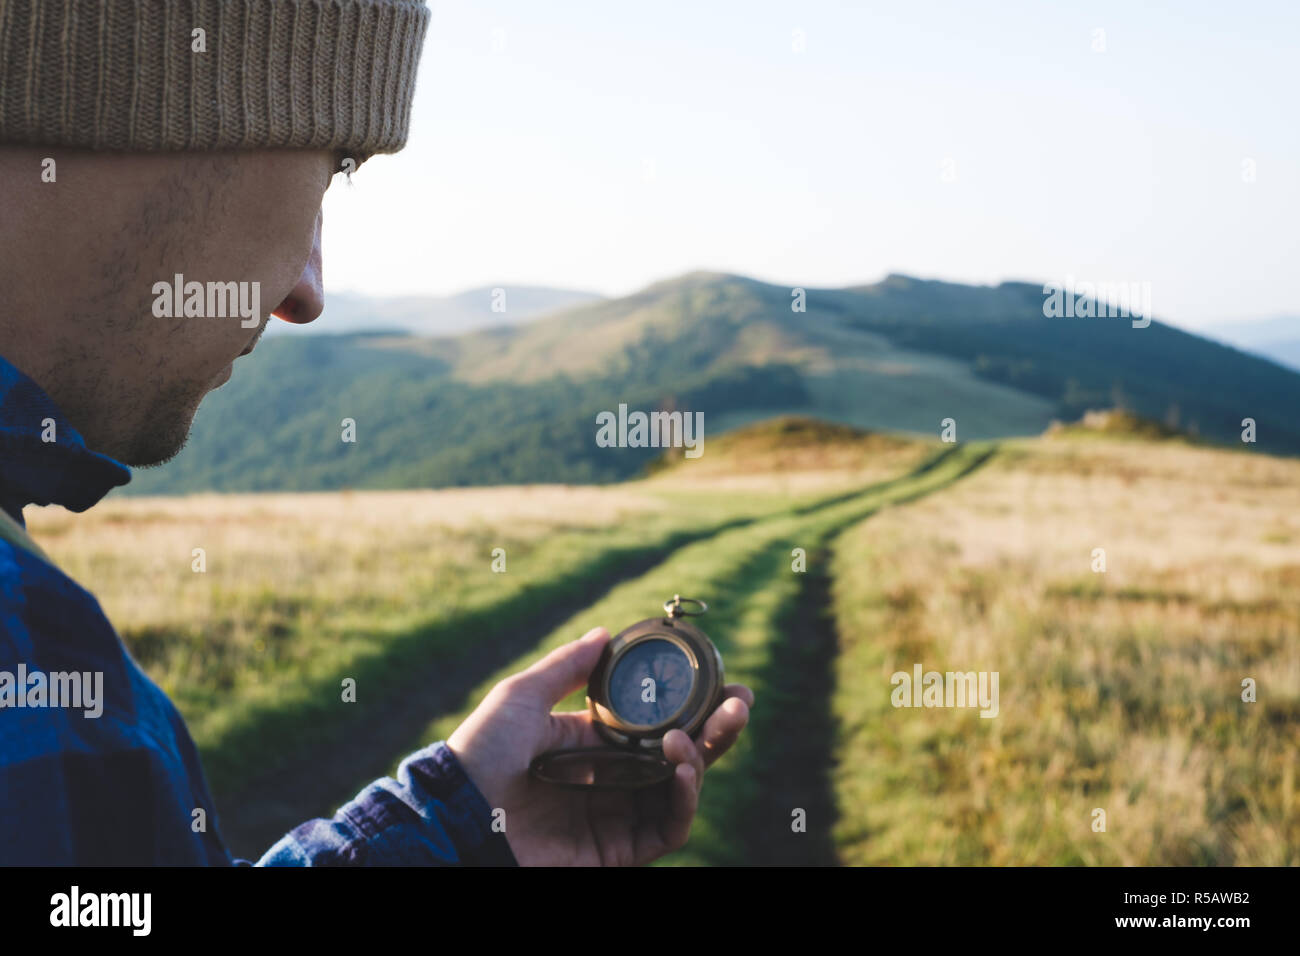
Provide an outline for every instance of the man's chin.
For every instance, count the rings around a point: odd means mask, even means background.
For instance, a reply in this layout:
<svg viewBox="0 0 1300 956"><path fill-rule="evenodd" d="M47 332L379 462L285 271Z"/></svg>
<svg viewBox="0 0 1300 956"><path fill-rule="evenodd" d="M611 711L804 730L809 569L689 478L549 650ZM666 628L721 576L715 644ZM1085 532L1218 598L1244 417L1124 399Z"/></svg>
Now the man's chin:
<svg viewBox="0 0 1300 956"><path fill-rule="evenodd" d="M149 417L149 430L138 434L129 454L119 458L123 463L135 468L149 468L163 465L175 458L187 445L198 403L179 415L173 410L164 412L160 409Z"/></svg>
<svg viewBox="0 0 1300 956"><path fill-rule="evenodd" d="M179 439L164 444L152 436L147 444L142 444L127 458L123 458L123 463L138 469L157 467L168 463L180 453L188 442L188 429Z"/></svg>

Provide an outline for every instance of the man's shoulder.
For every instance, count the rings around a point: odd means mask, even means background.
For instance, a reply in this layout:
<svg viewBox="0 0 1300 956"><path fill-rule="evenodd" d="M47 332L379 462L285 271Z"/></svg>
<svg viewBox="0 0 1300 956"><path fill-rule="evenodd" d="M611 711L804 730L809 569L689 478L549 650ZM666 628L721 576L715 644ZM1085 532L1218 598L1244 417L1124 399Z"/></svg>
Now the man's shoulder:
<svg viewBox="0 0 1300 956"><path fill-rule="evenodd" d="M164 712L159 720L159 703L141 694L129 661L102 654L86 655L56 641L49 641L23 617L16 618L0 599L0 768L57 753L108 753L161 748L170 735L170 722Z"/></svg>
<svg viewBox="0 0 1300 956"><path fill-rule="evenodd" d="M53 565L0 540L0 719L0 740L19 727L34 735L66 735L71 746L108 747L169 744L179 721L174 706L133 661L94 596Z"/></svg>
<svg viewBox="0 0 1300 956"><path fill-rule="evenodd" d="M38 555L19 547L5 537L0 537L0 612L17 610L35 601L55 601L70 609L79 609L103 619L103 613L98 601L91 593L52 562Z"/></svg>
<svg viewBox="0 0 1300 956"><path fill-rule="evenodd" d="M175 705L132 659L93 595L37 556L0 542L0 788L6 813L28 820L26 827L8 827L0 820L0 857L37 862L229 862L211 815L213 809L194 744ZM205 829L190 830L200 808ZM33 828L43 835L33 843L26 831Z"/></svg>
<svg viewBox="0 0 1300 956"><path fill-rule="evenodd" d="M94 865L197 864L230 862L216 828L215 809L203 781L177 751L157 742L146 726L106 717L98 719L62 707L0 708L0 859L15 863L45 865L71 863Z"/></svg>

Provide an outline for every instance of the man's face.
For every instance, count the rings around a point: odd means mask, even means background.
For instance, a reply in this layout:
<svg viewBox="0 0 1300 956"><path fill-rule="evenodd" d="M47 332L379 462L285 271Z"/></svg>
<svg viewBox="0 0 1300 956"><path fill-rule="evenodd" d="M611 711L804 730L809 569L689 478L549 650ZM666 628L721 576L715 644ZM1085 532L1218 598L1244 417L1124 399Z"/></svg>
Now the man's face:
<svg viewBox="0 0 1300 956"><path fill-rule="evenodd" d="M180 451L204 395L229 379L234 361L254 346L271 312L293 322L310 322L322 311L320 203L338 162L333 152L292 150L213 153L119 154L0 148L0 188L4 188L5 222L0 224L5 255L0 257L0 283L8 310L0 314L0 353L44 388L92 448L135 466L158 464ZM251 320L230 309L224 317L208 313L206 291L202 316L155 315L159 282L172 287L178 273L185 283L236 283L249 302L254 288L260 293L260 312ZM56 181L41 182L42 157L56 158ZM173 303L169 293L159 311Z"/></svg>

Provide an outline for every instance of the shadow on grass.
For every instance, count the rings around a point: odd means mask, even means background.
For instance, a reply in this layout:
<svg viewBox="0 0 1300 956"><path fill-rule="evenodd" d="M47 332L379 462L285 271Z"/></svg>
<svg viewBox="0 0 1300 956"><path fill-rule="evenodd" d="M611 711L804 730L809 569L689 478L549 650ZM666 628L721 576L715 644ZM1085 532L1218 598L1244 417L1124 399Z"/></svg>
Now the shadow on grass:
<svg viewBox="0 0 1300 956"><path fill-rule="evenodd" d="M654 545L606 551L563 578L525 589L502 601L400 635L387 642L385 652L359 661L317 683L301 706L259 711L202 754L219 812L222 835L234 855L255 859L292 827L315 816L328 815L370 781L388 774L403 754L397 752L441 714L464 709L466 692L537 644L546 635L602 593L650 569L679 547L755 520L746 518L702 529L677 533ZM356 679L357 702L340 705L342 679Z"/></svg>
<svg viewBox="0 0 1300 956"><path fill-rule="evenodd" d="M744 681L754 689L756 699L742 746L722 758L706 779L700 807L700 825L681 854L664 862L712 865L826 865L836 863L830 835L834 822L834 803L830 780L833 727L828 689L835 651L835 636L827 626L828 581L824 571L792 572L788 548L776 546L757 550L722 589L730 606L742 607L768 593L782 576L793 578L795 589L766 622L765 660L753 673L728 673L728 679ZM741 622L721 621L709 630L725 659L743 655L735 629ZM796 832L791 825L796 808L808 823L805 831ZM818 566L819 552L810 553L810 569Z"/></svg>
<svg viewBox="0 0 1300 956"><path fill-rule="evenodd" d="M819 523L815 514L800 539L807 552L807 570L797 574L791 570L789 547L761 549L735 573L726 591L736 607L779 585L780 577L795 576L794 588L770 617L767 659L750 680L757 696L743 750L720 761L701 803L702 832L684 849L680 862L723 865L822 866L839 862L832 838L837 812L832 776L836 733L831 697L839 639L834 623L828 555L831 542L846 530L869 518L885 505L899 505L944 490L985 464L996 451L996 446L974 446L944 451L905 477L871 488L862 507L849 510L833 524ZM908 487L956 455L958 467L938 486ZM722 623L715 636L725 659L732 643L731 626Z"/></svg>
<svg viewBox="0 0 1300 956"><path fill-rule="evenodd" d="M796 601L784 607L777 621L778 635L764 679L763 710L771 713L771 720L759 720L755 729L764 736L764 747L770 750L773 758L759 763L753 774L753 801L747 810L745 824L749 863L760 865L833 865L838 862L831 836L836 817L836 807L831 777L835 728L830 695L839 641L830 612L830 578L825 569L824 547L812 553ZM795 810L803 811L804 830L795 831Z"/></svg>

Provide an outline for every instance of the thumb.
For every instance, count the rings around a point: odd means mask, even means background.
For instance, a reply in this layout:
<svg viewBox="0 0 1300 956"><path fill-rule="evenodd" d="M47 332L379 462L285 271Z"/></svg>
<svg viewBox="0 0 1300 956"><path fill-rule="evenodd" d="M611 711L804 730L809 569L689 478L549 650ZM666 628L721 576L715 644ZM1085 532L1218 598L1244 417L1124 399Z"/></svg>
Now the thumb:
<svg viewBox="0 0 1300 956"><path fill-rule="evenodd" d="M604 627L593 628L581 638L554 650L519 675L517 686L522 693L548 709L585 684L595 667L610 635Z"/></svg>

